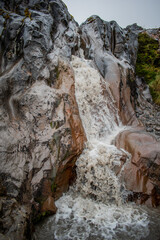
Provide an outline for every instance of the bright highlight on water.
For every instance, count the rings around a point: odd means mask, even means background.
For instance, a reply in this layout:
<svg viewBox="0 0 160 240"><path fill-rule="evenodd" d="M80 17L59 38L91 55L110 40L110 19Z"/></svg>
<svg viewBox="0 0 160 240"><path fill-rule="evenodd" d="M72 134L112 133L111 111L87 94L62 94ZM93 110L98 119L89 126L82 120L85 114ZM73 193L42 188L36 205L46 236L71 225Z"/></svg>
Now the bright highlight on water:
<svg viewBox="0 0 160 240"><path fill-rule="evenodd" d="M69 192L59 199L56 203L58 210L55 216L49 218L43 226L35 234L35 238L40 240L45 238L50 239L62 240L83 240L96 239L94 240L131 239L138 240L145 237L149 234L148 226L149 222L147 213L139 210L134 205L125 203L125 198L128 194L123 185L119 180L116 169L120 169L120 159L124 154L129 160L130 156L112 145L112 141L116 135L124 129L119 119L117 110L115 106L113 98L109 89L109 86L100 75L96 69L91 66L91 62L77 57L73 57L72 64L75 74L75 91L81 119L86 133L87 139L86 147L76 163L77 167L77 179L75 184L70 188Z"/></svg>

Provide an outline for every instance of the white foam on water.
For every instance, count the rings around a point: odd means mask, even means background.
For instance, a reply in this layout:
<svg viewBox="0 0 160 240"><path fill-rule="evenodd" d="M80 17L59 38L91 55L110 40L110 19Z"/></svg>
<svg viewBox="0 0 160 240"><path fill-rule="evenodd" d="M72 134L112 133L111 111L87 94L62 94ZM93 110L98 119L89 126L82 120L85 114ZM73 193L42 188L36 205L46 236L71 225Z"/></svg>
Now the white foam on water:
<svg viewBox="0 0 160 240"><path fill-rule="evenodd" d="M137 209L135 209L130 206L116 206L112 204L108 205L98 202L98 203L90 199L79 196L75 198L71 195L65 195L57 202L58 212L56 215L55 223L57 226L62 219L67 219L67 225L69 218L71 220L69 230L63 238L62 234L58 235L59 231L55 231L55 236L57 239L118 239L129 239L140 239L148 234L147 223L148 225L147 214L140 214Z"/></svg>
<svg viewBox="0 0 160 240"><path fill-rule="evenodd" d="M46 221L44 225L38 227L37 232L39 235L35 233L34 238L40 240L45 239L49 240L53 239L58 240L122 240L126 239L133 240L139 240L143 237L147 236L149 232L148 227L148 221L146 212L140 212L137 208L133 208L133 206L128 205L122 206L118 206L111 204L107 205L99 202L96 202L90 199L81 197L80 195L75 197L70 193L60 198L56 203L58 210L55 216L51 217Z"/></svg>
<svg viewBox="0 0 160 240"><path fill-rule="evenodd" d="M76 163L77 169L77 178L75 184L70 188L69 192L56 201L56 205L58 208L56 215L48 219L45 224L38 228L35 234L35 239L42 240L40 239L71 240L122 240L127 239L132 240L139 240L149 234L148 226L149 222L146 212L130 204L124 203L125 199L123 199L125 189L122 183L117 176L121 170L122 158L127 161L130 157L128 153L118 149L111 144L117 134L125 129L119 120L118 111L116 107L108 85L100 75L98 71L91 66L90 61L84 60L77 57L73 57L72 64L75 74L75 93L81 119L87 138L86 147Z"/></svg>
<svg viewBox="0 0 160 240"><path fill-rule="evenodd" d="M90 141L106 138L107 135L111 135L116 129L121 127L116 107L115 107L113 98L110 92L109 85L106 83L97 70L90 66L89 61L83 60L79 58L74 56L72 61L72 65L75 73L75 91L76 99L78 104L80 115L87 137L88 141Z"/></svg>
<svg viewBox="0 0 160 240"><path fill-rule="evenodd" d="M119 183L119 178L115 175L115 171L119 168L121 163L119 159L123 154L114 147L110 147L105 144L100 143L94 148L90 149L86 148L79 158L76 163L77 169L77 178L76 183L73 190L81 193L83 197L90 196L92 199L100 201L104 203L113 202L120 204L122 199L120 193L122 184Z"/></svg>
<svg viewBox="0 0 160 240"><path fill-rule="evenodd" d="M125 154L110 143L120 131L124 130L124 125L120 122L117 109L110 91L109 86L101 76L97 70L91 67L91 62L74 56L72 59L72 64L75 75L75 93L80 115L85 132L87 136L87 146L77 161L77 179L75 187L76 191L81 192L82 196L85 197L89 195L92 199L107 203L113 201L120 205L122 199L120 191L121 193L122 184L120 184L116 173L121 164L120 159Z"/></svg>

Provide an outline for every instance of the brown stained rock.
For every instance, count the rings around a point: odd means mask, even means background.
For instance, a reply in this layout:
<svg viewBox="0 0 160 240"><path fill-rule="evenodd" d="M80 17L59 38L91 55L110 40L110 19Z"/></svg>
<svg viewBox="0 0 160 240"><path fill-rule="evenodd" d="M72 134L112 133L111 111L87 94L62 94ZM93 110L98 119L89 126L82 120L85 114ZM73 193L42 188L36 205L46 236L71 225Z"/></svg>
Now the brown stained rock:
<svg viewBox="0 0 160 240"><path fill-rule="evenodd" d="M42 193L41 193L43 197L47 197L52 195L51 184L51 180L47 179L45 179L43 180L42 189Z"/></svg>
<svg viewBox="0 0 160 240"><path fill-rule="evenodd" d="M160 204L160 177L159 179L160 173L160 142L157 142L154 136L148 134L140 129L131 129L133 130L128 130L121 133L116 137L115 144L118 148L122 148L132 154L131 162L127 162L122 173L122 177L125 183L127 189L135 193L139 193L142 196L146 195L146 198L143 197L139 198L138 202L141 203L151 204L152 206L156 206Z"/></svg>
<svg viewBox="0 0 160 240"><path fill-rule="evenodd" d="M48 211L53 214L55 214L57 210L57 206L56 208L53 197L49 196L43 204L41 210L41 212L48 212Z"/></svg>
<svg viewBox="0 0 160 240"><path fill-rule="evenodd" d="M107 73L106 74L106 81L109 82L111 91L116 102L116 105L119 110L120 119L124 125L141 126L143 125L140 122L137 118L134 109L134 105L132 101L131 94L131 89L129 83L132 75L132 80L134 79L133 72L128 68L124 68L120 63L113 61L110 56L109 59L109 69Z"/></svg>
<svg viewBox="0 0 160 240"><path fill-rule="evenodd" d="M3 174L4 185L7 186L5 194L14 198L18 198L21 204L25 204L30 206L29 215L32 211L33 220L41 210L41 204L47 199L51 197L54 199L60 197L64 191L67 191L68 187L75 177L75 172L74 168L76 159L82 152L85 140L85 134L80 120L78 108L75 97L74 86L74 76L73 71L68 62L61 60L59 63L59 77L60 81L57 88L52 87L47 85L46 81L37 81L27 88L22 95L21 93L17 96L18 108L18 115L10 121L5 109L2 109L4 112L3 116L8 120L3 119L4 126L0 141L2 146L1 157L1 171ZM5 190L0 185L0 194L3 195Z"/></svg>
<svg viewBox="0 0 160 240"><path fill-rule="evenodd" d="M58 170L57 173L56 180L55 178L55 183L56 189L54 193L54 197L56 200L63 195L62 194L62 193L67 191L69 187L70 183L71 185L75 179L76 175L75 169L74 168L76 159L73 158L73 156L69 157L74 160L70 161L68 157L67 159L67 163L65 165L61 165Z"/></svg>
<svg viewBox="0 0 160 240"><path fill-rule="evenodd" d="M75 161L82 151L84 146L84 143L86 139L79 115L78 107L76 101L75 97L74 78L74 74L72 69L68 63L61 59L59 59L58 70L59 73L57 86L56 90L59 95L61 100L59 104L55 110L52 117L52 121L53 125L50 131L53 134L50 143L51 153L54 160L53 166L48 160L47 174L45 178L42 169L35 176L32 180L32 184L35 186L40 183L36 196L37 202L43 202L42 206L38 206L42 209L36 209L42 212L49 211L52 213L55 213L54 203L54 199L58 199L62 194L62 193L67 191L69 186L75 178ZM60 124L57 124L59 120ZM44 202L42 201L47 198ZM60 119L62 119L60 123ZM53 123L56 122L56 124Z"/></svg>
<svg viewBox="0 0 160 240"><path fill-rule="evenodd" d="M57 169L56 180L55 178L56 190L54 196L57 200L62 194L62 193L68 190L69 185L75 177L75 173L74 169L75 161L82 151L84 146L84 142L86 141L86 137L84 131L79 115L78 106L76 102L75 96L74 75L72 68L63 61L59 61L59 73L60 73L59 77L61 84L60 88L59 89L63 95L67 93L69 96L67 100L65 100L64 107L64 112L66 120L66 125L70 128L71 132L71 137L69 143L68 141L68 145L70 144L69 150L63 160L63 163L58 165Z"/></svg>

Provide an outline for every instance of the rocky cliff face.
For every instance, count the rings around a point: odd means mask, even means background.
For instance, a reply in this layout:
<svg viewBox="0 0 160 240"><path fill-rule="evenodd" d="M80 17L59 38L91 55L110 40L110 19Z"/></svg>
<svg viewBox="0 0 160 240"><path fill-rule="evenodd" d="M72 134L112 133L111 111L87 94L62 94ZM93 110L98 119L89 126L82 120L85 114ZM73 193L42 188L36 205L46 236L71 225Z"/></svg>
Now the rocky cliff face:
<svg viewBox="0 0 160 240"><path fill-rule="evenodd" d="M122 122L124 124L132 127L132 129L121 133L116 137L115 144L118 148L122 148L128 151L132 156L130 162L126 163L122 174L122 178L126 184L127 189L132 191L134 193L132 198L138 202L154 206L159 205L159 190L160 192L159 171L160 156L159 149L160 145L159 140L159 107L154 104L148 88L143 78L136 77L135 69L138 47L138 34L141 32L146 32L135 24L129 26L125 29L121 29L116 22L106 22L95 16L91 16L85 23L81 25L82 34L81 36L82 46L85 52L88 50L85 56L86 58L93 59L97 68L106 81L106 82L110 84L110 88L115 100L116 105L119 110L119 115ZM147 33L158 41L159 30L155 30L153 36L150 29Z"/></svg>
<svg viewBox="0 0 160 240"><path fill-rule="evenodd" d="M147 101L140 88L143 84L135 81L135 67L138 44L138 33L143 30L135 24L124 29L120 28L116 22L106 22L95 16L90 17L79 27L61 0L31 1L17 0L8 2L4 0L0 4L0 105L0 153L1 157L0 168L0 232L13 239L22 239L22 235L29 238L29 226L32 221L37 221L45 215L57 212L53 201L60 197L75 177L75 161L82 152L86 138L79 114L75 96L75 75L71 63L72 55L91 60L92 67L99 71L102 77L109 86L115 101L115 106L119 112L119 116L123 124L135 127L131 131L125 132L118 136L115 142L117 147L123 148L132 154L132 161L127 164L122 177L126 183L126 187L140 196L145 194L145 201L150 199L154 206L159 204L159 193L160 189L159 176L160 167L159 144L156 137L146 133L143 126L144 122L138 116L142 115L139 108L143 95L143 107ZM154 133L160 132L156 121ZM131 181L126 173L133 172ZM149 102L152 113L153 105Z"/></svg>
<svg viewBox="0 0 160 240"><path fill-rule="evenodd" d="M45 215L55 212L54 199L58 198L68 187L75 177L74 164L77 158L83 150L85 139L85 134L81 122L74 92L74 74L70 64L69 59L74 48L77 44L77 25L68 12L65 5L60 1L32 2L13 2L1 1L0 30L1 28L0 57L0 66L1 72L0 83L1 87L0 98L1 103L0 122L1 137L0 142L1 168L0 167L1 199L1 206L0 210L3 217L0 226L1 232L5 234L12 239L22 239L22 236L26 234L26 230L31 218L36 221Z"/></svg>

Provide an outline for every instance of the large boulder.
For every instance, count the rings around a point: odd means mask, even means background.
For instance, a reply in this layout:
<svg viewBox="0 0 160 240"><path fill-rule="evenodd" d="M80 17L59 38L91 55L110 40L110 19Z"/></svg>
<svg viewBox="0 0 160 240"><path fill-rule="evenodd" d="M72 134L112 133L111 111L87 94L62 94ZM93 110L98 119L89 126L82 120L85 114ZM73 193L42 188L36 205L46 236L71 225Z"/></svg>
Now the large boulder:
<svg viewBox="0 0 160 240"><path fill-rule="evenodd" d="M119 148L123 148L131 154L131 161L129 161L125 164L124 169L121 176L123 181L125 182L126 188L134 193L132 197L135 200L140 203L145 203L151 206L158 206L160 203L160 177L159 179L160 173L160 144L154 136L147 133L142 129L133 129L124 131L117 136L115 140L115 145Z"/></svg>

